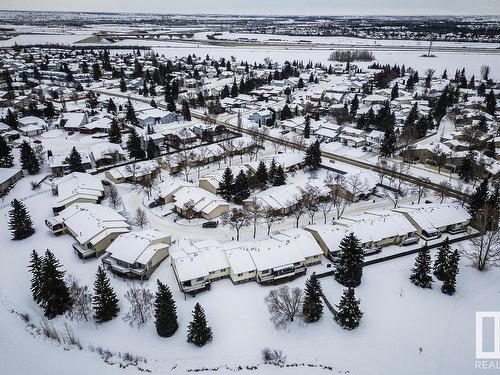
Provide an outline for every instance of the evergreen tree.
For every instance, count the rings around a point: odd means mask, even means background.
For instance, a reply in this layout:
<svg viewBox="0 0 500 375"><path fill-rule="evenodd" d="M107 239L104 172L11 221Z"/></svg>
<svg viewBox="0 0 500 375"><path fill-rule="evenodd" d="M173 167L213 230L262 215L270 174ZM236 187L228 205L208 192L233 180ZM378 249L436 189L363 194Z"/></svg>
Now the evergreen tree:
<svg viewBox="0 0 500 375"><path fill-rule="evenodd" d="M93 306L95 311L94 318L98 323L108 322L117 316L119 311L118 302L116 295L104 270L100 265L97 270L96 277L94 284Z"/></svg>
<svg viewBox="0 0 500 375"><path fill-rule="evenodd" d="M431 260L429 250L426 243L419 252L416 258L414 267L411 274L410 279L413 284L422 288L432 288L432 284L433 280L431 274Z"/></svg>
<svg viewBox="0 0 500 375"><path fill-rule="evenodd" d="M462 161L462 162L458 167L458 173L461 179L462 178L467 183L474 178L476 172L476 168L475 155L473 150L470 150Z"/></svg>
<svg viewBox="0 0 500 375"><path fill-rule="evenodd" d="M9 126L9 127L13 129L17 129L19 124L17 114L9 109L8 108L7 113L5 119L5 124Z"/></svg>
<svg viewBox="0 0 500 375"><path fill-rule="evenodd" d="M124 78L122 77L120 80L120 91L122 92L126 92L127 90L127 85Z"/></svg>
<svg viewBox="0 0 500 375"><path fill-rule="evenodd" d="M264 162L262 161L260 161L256 171L255 178L258 184L262 185L266 185L268 180L268 173L267 168Z"/></svg>
<svg viewBox="0 0 500 375"><path fill-rule="evenodd" d="M285 185L286 181L286 178L285 173L281 165L278 165L278 166L276 169L272 183L273 183L273 186L280 186Z"/></svg>
<svg viewBox="0 0 500 375"><path fill-rule="evenodd" d="M359 99L357 94L355 94L355 95L352 101L351 100L350 115L353 117L355 117L359 108Z"/></svg>
<svg viewBox="0 0 500 375"><path fill-rule="evenodd" d="M219 185L219 187L220 193L223 198L228 201L232 199L231 198L233 194L233 188L234 178L231 170L228 166L228 168L226 168L223 175L222 180Z"/></svg>
<svg viewBox="0 0 500 375"><path fill-rule="evenodd" d="M247 176L243 170L240 170L240 171L236 177L235 180L233 187L233 191L234 193L233 198L234 202L240 204L246 199L250 196L249 184Z"/></svg>
<svg viewBox="0 0 500 375"><path fill-rule="evenodd" d="M309 139L310 137L310 117L308 116L307 115L305 119L304 132L304 137L305 139Z"/></svg>
<svg viewBox="0 0 500 375"><path fill-rule="evenodd" d="M22 169L27 171L30 174L34 174L38 173L40 169L39 162L32 148L28 142L24 140L20 148L20 157Z"/></svg>
<svg viewBox="0 0 500 375"><path fill-rule="evenodd" d="M394 155L396 151L396 145L397 141L396 136L394 133L394 127L390 127L386 129L380 148L380 153L382 157L390 157Z"/></svg>
<svg viewBox="0 0 500 375"><path fill-rule="evenodd" d="M336 269L335 274L335 278L338 282L347 287L355 287L360 285L363 271L364 254L359 244L359 240L355 237L354 233L351 233L342 239L339 245L339 250L335 260Z"/></svg>
<svg viewBox="0 0 500 375"><path fill-rule="evenodd" d="M71 306L73 302L70 297L69 290L64 280L65 271L60 270L61 266L59 262L55 257L51 251L47 249L44 257L41 263L40 276L40 288L39 293L40 307L44 310L44 314L48 319L52 319L59 315L64 314Z"/></svg>
<svg viewBox="0 0 500 375"><path fill-rule="evenodd" d="M37 304L41 303L40 293L41 287L41 271L43 258L40 258L36 250L32 250L30 263L28 267L32 276L30 282L30 289L34 300Z"/></svg>
<svg viewBox="0 0 500 375"><path fill-rule="evenodd" d="M351 330L359 326L363 314L360 309L360 300L356 299L355 295L354 288L349 288L344 290L343 294L337 307L338 311L335 315L335 319L340 326L347 330Z"/></svg>
<svg viewBox="0 0 500 375"><path fill-rule="evenodd" d="M396 82L391 91L391 101L395 100L399 95L398 82L397 84Z"/></svg>
<svg viewBox="0 0 500 375"><path fill-rule="evenodd" d="M277 166L274 158L273 158L270 165L268 176L268 181L273 182L276 174Z"/></svg>
<svg viewBox="0 0 500 375"><path fill-rule="evenodd" d="M13 240L21 240L29 237L35 233L35 229L33 228L33 224L29 214L25 206L20 200L14 199L11 203L12 208L9 213L9 229L11 232Z"/></svg>
<svg viewBox="0 0 500 375"><path fill-rule="evenodd" d="M433 268L433 273L439 281L443 281L445 277L446 266L447 264L450 253L450 246L449 239L447 236L440 247L439 246L438 252Z"/></svg>
<svg viewBox="0 0 500 375"><path fill-rule="evenodd" d="M177 331L178 327L176 308L175 302L168 286L157 280L158 289L156 293L154 305L155 309L154 315L155 317L155 324L158 335L162 337L170 337Z"/></svg>
<svg viewBox="0 0 500 375"><path fill-rule="evenodd" d="M454 294L456 290L456 278L459 271L459 262L460 256L459 251L455 249L449 256L445 269L443 281L443 284L441 288L442 293L450 295Z"/></svg>
<svg viewBox="0 0 500 375"><path fill-rule="evenodd" d="M127 105L126 115L125 118L133 124L137 124L138 121L137 120L136 114L132 103L130 99L129 98Z"/></svg>
<svg viewBox="0 0 500 375"><path fill-rule="evenodd" d="M193 319L190 323L188 327L188 331L187 342L192 343L200 347L204 346L207 342L211 341L213 337L211 328L207 324L205 314L203 309L198 302L195 306L193 313Z"/></svg>
<svg viewBox="0 0 500 375"><path fill-rule="evenodd" d="M13 161L14 159L12 155L11 148L7 143L4 137L0 135L0 167L3 168L10 168L14 166Z"/></svg>
<svg viewBox="0 0 500 375"><path fill-rule="evenodd" d="M305 294L303 304L303 310L304 320L308 323L316 322L320 319L323 313L323 303L321 298L322 292L321 286L319 281L314 274L306 281Z"/></svg>
<svg viewBox="0 0 500 375"><path fill-rule="evenodd" d="M148 141L146 151L148 160L149 159L153 159L159 156L160 152L160 150L157 144L150 138Z"/></svg>
<svg viewBox="0 0 500 375"><path fill-rule="evenodd" d="M117 111L117 107L112 98L111 97L108 101L107 106L107 112L110 113L115 113Z"/></svg>
<svg viewBox="0 0 500 375"><path fill-rule="evenodd" d="M44 110L44 115L49 118L53 118L55 115L55 109L53 103L50 101L48 101Z"/></svg>
<svg viewBox="0 0 500 375"><path fill-rule="evenodd" d="M496 148L494 140L491 140L488 144L487 148L484 151L484 155L489 157L494 158L496 157ZM1 156L0 158L1 161ZM1 155L1 151L0 154Z"/></svg>
<svg viewBox="0 0 500 375"><path fill-rule="evenodd" d="M496 98L493 89L491 89L489 93L485 96L485 102L486 112L491 115L494 116L495 116L496 108Z"/></svg>
<svg viewBox="0 0 500 375"><path fill-rule="evenodd" d="M191 121L191 115L189 105L187 101L185 99L182 103L182 108L181 113L185 121Z"/></svg>
<svg viewBox="0 0 500 375"><path fill-rule="evenodd" d="M467 209L470 215L474 218L479 210L484 206L488 199L488 180L486 177L470 196L468 200L468 205Z"/></svg>
<svg viewBox="0 0 500 375"><path fill-rule="evenodd" d="M121 128L115 118L113 118L111 124L110 129L108 133L108 139L110 143L117 144L121 144L122 142L122 133Z"/></svg>
<svg viewBox="0 0 500 375"><path fill-rule="evenodd" d="M130 158L141 159L145 158L145 153L142 147L142 142L140 137L135 128L131 130L131 132L127 141L127 147L129 155Z"/></svg>
<svg viewBox="0 0 500 375"><path fill-rule="evenodd" d="M305 162L308 167L312 170L317 170L321 165L321 153L320 144L318 140L317 140L312 144L310 145L306 152Z"/></svg>
<svg viewBox="0 0 500 375"><path fill-rule="evenodd" d="M69 168L70 172L85 172L85 169L82 164L82 159L80 154L74 146L69 157Z"/></svg>

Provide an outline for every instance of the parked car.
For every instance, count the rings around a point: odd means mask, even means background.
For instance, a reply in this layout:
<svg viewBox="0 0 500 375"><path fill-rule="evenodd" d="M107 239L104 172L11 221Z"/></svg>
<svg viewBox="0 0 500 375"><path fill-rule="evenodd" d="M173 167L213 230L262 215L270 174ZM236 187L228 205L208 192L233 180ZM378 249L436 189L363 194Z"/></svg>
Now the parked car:
<svg viewBox="0 0 500 375"><path fill-rule="evenodd" d="M209 221L202 224L203 229L204 228L216 228L218 226L218 222L214 221Z"/></svg>
<svg viewBox="0 0 500 375"><path fill-rule="evenodd" d="M377 254L381 252L381 248L379 247L374 247L376 248L372 248L364 249L364 255L366 256L373 255Z"/></svg>

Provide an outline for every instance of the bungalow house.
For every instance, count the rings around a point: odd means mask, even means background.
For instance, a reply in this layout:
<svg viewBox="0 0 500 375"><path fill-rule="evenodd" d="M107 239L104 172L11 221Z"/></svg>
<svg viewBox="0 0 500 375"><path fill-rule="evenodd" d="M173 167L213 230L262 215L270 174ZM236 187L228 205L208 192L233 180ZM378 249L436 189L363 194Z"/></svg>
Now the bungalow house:
<svg viewBox="0 0 500 375"><path fill-rule="evenodd" d="M39 135L43 133L45 129L40 125L32 124L28 124L30 125L20 126L18 129L21 135L28 137L33 137Z"/></svg>
<svg viewBox="0 0 500 375"><path fill-rule="evenodd" d="M110 118L104 117L103 118L99 118L92 120L92 121L85 124L80 127L80 132L85 134L106 133L110 131L112 121Z"/></svg>
<svg viewBox="0 0 500 375"><path fill-rule="evenodd" d="M321 141L329 142L338 140L342 130L342 126L335 124L323 123L320 127L315 133L315 136Z"/></svg>
<svg viewBox="0 0 500 375"><path fill-rule="evenodd" d="M417 234L425 240L430 240L440 237L442 233L446 232L454 234L466 231L471 219L470 215L461 205L449 203L450 204L428 204L409 206L404 206L393 209L394 211L402 213L417 229Z"/></svg>
<svg viewBox="0 0 500 375"><path fill-rule="evenodd" d="M116 184L128 182L138 182L150 180L156 176L160 171L160 167L157 161L153 160L146 160L123 166L117 167L105 172L105 177L109 180Z"/></svg>
<svg viewBox="0 0 500 375"><path fill-rule="evenodd" d="M61 155L52 155L48 157L49 165L52 172L53 176L58 177L62 176L69 171L70 166L69 165L69 154L65 154ZM79 152L82 160L82 165L85 170L92 168L92 161L89 154L86 152Z"/></svg>
<svg viewBox="0 0 500 375"><path fill-rule="evenodd" d="M5 195L9 189L18 181L22 178L23 174L22 169L12 168L0 168L0 196Z"/></svg>
<svg viewBox="0 0 500 375"><path fill-rule="evenodd" d="M83 112L66 112L62 113L59 119L59 127L61 127L65 130L74 132L79 131L82 126L88 123L88 118L87 113Z"/></svg>
<svg viewBox="0 0 500 375"><path fill-rule="evenodd" d="M366 139L366 145L373 151L377 151L380 149L382 142L384 138L384 132L383 132L376 130L372 130L371 132L367 134Z"/></svg>
<svg viewBox="0 0 500 375"><path fill-rule="evenodd" d="M356 202L369 196L374 193L378 182L377 176L373 173L366 171L365 172L339 174L330 181L327 184L334 196L338 196L350 202Z"/></svg>
<svg viewBox="0 0 500 375"><path fill-rule="evenodd" d="M92 146L90 152L93 159L97 167L101 167L103 166L117 163L126 159L126 153L123 149L121 145L107 142L102 142L96 144Z"/></svg>
<svg viewBox="0 0 500 375"><path fill-rule="evenodd" d="M125 233L118 236L114 242L106 249L106 253L102 260L104 266L119 275L130 278L148 279L164 259L168 256L171 240L170 236L155 230L145 230L145 231Z"/></svg>
<svg viewBox="0 0 500 375"><path fill-rule="evenodd" d="M58 195L57 200L52 209L55 214L72 205L78 203L91 203L98 204L104 196L104 188L101 181L93 175L79 172L74 172L63 177L54 183L53 188L53 192Z"/></svg>
<svg viewBox="0 0 500 375"><path fill-rule="evenodd" d="M144 127L153 126L157 124L164 124L171 123L177 120L177 114L174 112L166 111L156 108L151 108L137 113L137 119L140 126L144 128Z"/></svg>
<svg viewBox="0 0 500 375"><path fill-rule="evenodd" d="M250 113L249 119L259 124L260 125L266 125L268 121L272 118L273 114L270 110L267 109L265 110L256 111L251 114Z"/></svg>
<svg viewBox="0 0 500 375"><path fill-rule="evenodd" d="M208 271L204 259L203 254L199 252L190 253L188 254L182 251L177 251L172 253L171 254L171 264L180 289L184 293L190 293L194 294L197 292L210 288L209 272Z"/></svg>
<svg viewBox="0 0 500 375"><path fill-rule="evenodd" d="M73 249L78 256L83 259L91 257L97 257L103 254L110 244L121 234L128 233L130 227L125 218L109 207L99 205L90 203L78 203L70 206L59 212L57 216L46 219L44 224L55 234L69 233L76 241L73 245Z"/></svg>
<svg viewBox="0 0 500 375"><path fill-rule="evenodd" d="M208 220L212 220L223 215L229 211L229 203L220 198L216 195L196 186L184 186L176 191L173 195L174 210L180 215L187 218L201 217Z"/></svg>

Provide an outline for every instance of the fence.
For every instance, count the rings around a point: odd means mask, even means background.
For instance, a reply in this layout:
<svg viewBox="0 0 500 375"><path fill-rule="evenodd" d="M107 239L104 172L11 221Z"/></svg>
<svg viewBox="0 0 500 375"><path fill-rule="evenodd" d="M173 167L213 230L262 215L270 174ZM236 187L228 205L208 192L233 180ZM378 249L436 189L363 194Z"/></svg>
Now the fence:
<svg viewBox="0 0 500 375"><path fill-rule="evenodd" d="M20 198L15 198L19 201L25 201L37 196L44 194L53 190L49 189L46 189L46 190L39 191L30 195ZM0 210L11 206L11 202L9 201L10 202L2 205L0 205Z"/></svg>

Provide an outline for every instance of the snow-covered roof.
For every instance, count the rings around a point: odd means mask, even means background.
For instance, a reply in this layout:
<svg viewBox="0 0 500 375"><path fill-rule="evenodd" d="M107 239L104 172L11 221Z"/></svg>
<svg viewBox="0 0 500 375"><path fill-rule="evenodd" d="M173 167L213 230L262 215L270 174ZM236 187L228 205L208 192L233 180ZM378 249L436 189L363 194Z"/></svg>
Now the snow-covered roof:
<svg viewBox="0 0 500 375"><path fill-rule="evenodd" d="M451 203L447 204L441 204L438 203L434 204L429 204L406 206L399 207L394 210L405 214L421 228L426 231L466 222L470 220L471 218L470 214L460 205Z"/></svg>
<svg viewBox="0 0 500 375"><path fill-rule="evenodd" d="M92 175L79 172L74 172L58 180L55 184L57 188L58 196L57 202L55 206L59 207L68 205L79 199L85 199L97 201L104 193L104 188L100 180Z"/></svg>

